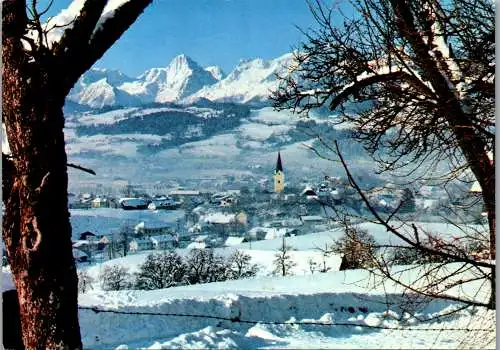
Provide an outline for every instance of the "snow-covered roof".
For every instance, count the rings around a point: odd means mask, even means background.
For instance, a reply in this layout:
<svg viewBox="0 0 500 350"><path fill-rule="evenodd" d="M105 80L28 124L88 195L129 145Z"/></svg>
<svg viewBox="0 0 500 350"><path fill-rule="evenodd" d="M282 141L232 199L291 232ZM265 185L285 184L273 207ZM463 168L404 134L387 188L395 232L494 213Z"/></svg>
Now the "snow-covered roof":
<svg viewBox="0 0 500 350"><path fill-rule="evenodd" d="M73 257L76 258L88 257L88 255L79 249L74 249L72 250L73 252Z"/></svg>
<svg viewBox="0 0 500 350"><path fill-rule="evenodd" d="M200 235L196 237L195 240L197 242L201 242L205 241L208 237L208 235Z"/></svg>
<svg viewBox="0 0 500 350"><path fill-rule="evenodd" d="M471 187L469 191L471 192L480 193L482 192L482 189L478 181L475 181Z"/></svg>
<svg viewBox="0 0 500 350"><path fill-rule="evenodd" d="M147 203L144 199L140 198L120 198L119 203L126 206L136 207L137 206L143 206L147 204Z"/></svg>
<svg viewBox="0 0 500 350"><path fill-rule="evenodd" d="M188 228L188 232L191 233L200 232L201 230L201 226L200 224L196 224L194 225L193 225Z"/></svg>
<svg viewBox="0 0 500 350"><path fill-rule="evenodd" d="M150 239L153 243L168 242L176 241L176 240L175 236L168 234L169 235L164 235L154 236L150 237Z"/></svg>
<svg viewBox="0 0 500 350"><path fill-rule="evenodd" d="M171 226L172 225L164 222L154 221L143 221L141 222L135 226L135 230L137 231L147 229L155 229L170 228Z"/></svg>
<svg viewBox="0 0 500 350"><path fill-rule="evenodd" d="M265 238L266 240L277 239L275 238L280 238L286 235L290 230L286 228L267 228L267 232Z"/></svg>
<svg viewBox="0 0 500 350"><path fill-rule="evenodd" d="M217 213L213 213L205 215L202 219L205 222L210 223L227 224L235 221L235 214L227 214L219 212L215 212Z"/></svg>
<svg viewBox="0 0 500 350"><path fill-rule="evenodd" d="M291 218L281 221L283 222L283 226L299 226L303 225L303 223L300 219L296 218Z"/></svg>
<svg viewBox="0 0 500 350"><path fill-rule="evenodd" d="M330 195L335 199L339 199L341 198L341 194L339 190L337 189L330 191Z"/></svg>
<svg viewBox="0 0 500 350"><path fill-rule="evenodd" d="M423 196L428 197L437 197L443 190L443 189L437 186L428 185L424 185L419 189L419 193Z"/></svg>
<svg viewBox="0 0 500 350"><path fill-rule="evenodd" d="M206 243L204 242L192 242L185 248L188 249L205 249L206 247Z"/></svg>
<svg viewBox="0 0 500 350"><path fill-rule="evenodd" d="M245 237L238 237L230 236L232 237L228 237L225 243L226 246L232 246L242 244L245 239Z"/></svg>
<svg viewBox="0 0 500 350"><path fill-rule="evenodd" d="M152 203L153 203L156 205L173 205L178 203L173 198L167 197L165 198L158 198L152 199Z"/></svg>
<svg viewBox="0 0 500 350"><path fill-rule="evenodd" d="M198 196L200 195L200 191L194 190L174 190L169 193L169 195L184 196Z"/></svg>
<svg viewBox="0 0 500 350"><path fill-rule="evenodd" d="M148 244L152 243L150 237L142 237L138 238L134 238L131 242L136 242L138 244Z"/></svg>
<svg viewBox="0 0 500 350"><path fill-rule="evenodd" d="M307 186L301 193L301 195L313 196L317 194L316 193L312 188L313 187Z"/></svg>
<svg viewBox="0 0 500 350"><path fill-rule="evenodd" d="M311 215L309 216L301 216L300 218L303 222L306 221L322 221L325 219L321 216L317 215Z"/></svg>
<svg viewBox="0 0 500 350"><path fill-rule="evenodd" d="M86 245L90 245L91 243L90 241L86 240L78 240L74 242L73 242L72 246L75 248L81 247Z"/></svg>
<svg viewBox="0 0 500 350"><path fill-rule="evenodd" d="M268 231L268 228L264 227L254 227L247 232L249 233L266 232Z"/></svg>
<svg viewBox="0 0 500 350"><path fill-rule="evenodd" d="M418 197L415 201L416 206L420 209L436 209L439 205L439 200L435 199L418 199Z"/></svg>

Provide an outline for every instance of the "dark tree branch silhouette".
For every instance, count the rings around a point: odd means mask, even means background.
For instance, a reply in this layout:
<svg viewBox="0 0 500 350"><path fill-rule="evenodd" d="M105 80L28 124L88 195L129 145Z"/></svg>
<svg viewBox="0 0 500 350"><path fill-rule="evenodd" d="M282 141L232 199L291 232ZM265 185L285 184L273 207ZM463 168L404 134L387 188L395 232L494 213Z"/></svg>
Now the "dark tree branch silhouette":
<svg viewBox="0 0 500 350"><path fill-rule="evenodd" d="M447 3L434 0L401 1L393 0L354 0L350 2L356 13L353 18L345 17L343 23L334 24L333 11L318 1L310 1L310 8L319 28L305 33L308 40L295 52L295 62L281 78L281 84L272 96L276 109L291 109L298 113L306 113L312 109L324 106L342 113L335 122L351 124L354 129L354 137L361 141L379 164L381 171L406 170L408 175L423 168L424 161L429 168L446 160L454 168L442 178L458 178L466 172L472 173L482 187L482 197L487 211L490 231L490 255L495 258L495 184L494 161L489 159L488 152L493 151L495 130L494 100L495 41L494 4L486 0L455 0ZM360 113L346 113L346 105L358 103L365 107Z"/></svg>
<svg viewBox="0 0 500 350"><path fill-rule="evenodd" d="M309 1L311 12L317 24L317 29L304 32L306 39L295 52L295 61L280 78L280 86L271 96L277 110L289 109L302 114L324 106L339 113L334 123L349 124L353 131L353 137L360 141L378 164L381 172L392 172L409 179L427 173L439 164L446 164L451 169L438 177L445 183L461 179L467 175L473 175L480 185L489 225L488 249L490 259L495 260L495 163L489 152L494 152L495 134L494 98L495 44L495 4L486 0L454 0L450 1L428 0L349 0L355 14L350 18L345 15L342 23L333 19L334 10L318 0ZM379 273L415 292L495 308L495 264L488 261L476 261L466 250L448 242L444 242L412 225L409 234L391 224L401 211L400 206L387 218L375 208L355 180L336 145L328 149L338 156L350 182L375 220L417 253L438 258L444 262L423 275L426 283L419 287L409 285L393 275L386 261L376 260ZM446 292L458 285L453 279L465 271L476 271L469 280L461 280L464 284L480 278L491 285L490 301L477 303L470 298L456 297ZM457 264L461 267L449 273L448 278L439 277L439 273L449 268L448 261ZM357 104L359 113L349 113L348 107ZM436 281L447 287L436 290ZM320 140L323 146L332 140Z"/></svg>

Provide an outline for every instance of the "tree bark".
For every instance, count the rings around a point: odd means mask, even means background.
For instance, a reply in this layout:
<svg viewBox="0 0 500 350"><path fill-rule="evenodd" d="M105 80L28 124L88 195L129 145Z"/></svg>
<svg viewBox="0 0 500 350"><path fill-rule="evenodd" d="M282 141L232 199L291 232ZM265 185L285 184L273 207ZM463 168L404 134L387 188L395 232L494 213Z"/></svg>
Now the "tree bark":
<svg viewBox="0 0 500 350"><path fill-rule="evenodd" d="M19 37L23 27L22 19L26 16L23 2L6 0L3 4L4 33L2 43L3 74L2 103L2 119L5 124L12 157L7 160L4 156L3 187L3 200L5 207L3 218L3 236L18 295L24 343L27 349L82 349L78 318L77 297L77 275L73 257L67 195L68 182L63 128L64 120L62 109L64 103L65 93L60 87L61 76L55 66L48 64L42 51L38 62L31 62L22 47Z"/></svg>
<svg viewBox="0 0 500 350"><path fill-rule="evenodd" d="M135 21L152 0L128 0L114 10L114 16L109 17L97 30L97 25L107 0L87 0L72 25L67 27L60 41L50 48L31 40L30 49L23 48L23 41L27 43L25 35L27 30L26 0L2 0L2 121L5 125L12 157L4 157L3 180L3 200L5 207L3 218L3 236L19 299L24 345L29 349L78 349L82 347L78 318L78 294L76 269L72 253L71 229L69 218L67 191L68 180L64 136L64 118L62 110L66 96L79 77L93 65Z"/></svg>

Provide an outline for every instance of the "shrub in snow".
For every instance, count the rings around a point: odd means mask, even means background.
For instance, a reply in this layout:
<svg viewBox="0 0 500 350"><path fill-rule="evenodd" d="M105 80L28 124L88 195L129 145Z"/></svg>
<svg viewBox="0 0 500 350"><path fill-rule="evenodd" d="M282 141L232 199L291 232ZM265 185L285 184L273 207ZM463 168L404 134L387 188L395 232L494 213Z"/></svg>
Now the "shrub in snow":
<svg viewBox="0 0 500 350"><path fill-rule="evenodd" d="M398 247L393 248L389 256L389 261L393 264L397 265L418 264L448 262L452 261L450 258L435 254L428 253L424 254L416 248L412 247ZM483 245L478 241L474 241L476 243L470 246L451 242L446 242L431 233L427 233L427 237L422 240L422 245L434 250L444 252L458 256L463 256L465 257L471 254L474 249L480 247L486 247L487 245Z"/></svg>
<svg viewBox="0 0 500 350"><path fill-rule="evenodd" d="M103 267L103 270L99 274L99 280L101 284L102 289L107 291L116 290L120 290L128 288L130 285L129 281L130 275L128 268L118 265L107 265Z"/></svg>
<svg viewBox="0 0 500 350"><path fill-rule="evenodd" d="M161 253L153 254L148 255L144 263L140 266L139 271L136 275L136 280L135 284L137 289L159 289L168 288L173 286L185 284L186 278L186 266L178 254L174 252L165 252Z"/></svg>
<svg viewBox="0 0 500 350"><path fill-rule="evenodd" d="M405 188L402 195L401 204L399 212L402 213L407 213L414 212L416 207L416 205L414 195L410 189L406 188Z"/></svg>
<svg viewBox="0 0 500 350"><path fill-rule="evenodd" d="M230 279L235 279L246 278L255 276L258 271L258 268L256 264L251 264L251 256L239 250L235 250L229 258L227 263L229 268L228 271Z"/></svg>
<svg viewBox="0 0 500 350"><path fill-rule="evenodd" d="M315 249L321 252L322 258L321 265L317 262L310 259L309 264L311 273L315 272L313 271L318 271L322 273L328 272L328 271L332 269L326 265L326 260L333 252L332 247L327 244L326 243L324 248L318 247Z"/></svg>
<svg viewBox="0 0 500 350"><path fill-rule="evenodd" d="M309 269L312 275L316 271L318 271L318 263L311 258L309 258L308 261Z"/></svg>
<svg viewBox="0 0 500 350"><path fill-rule="evenodd" d="M79 271L77 275L78 279L78 289L79 293L85 293L87 290L92 289L92 284L95 280L85 271Z"/></svg>
<svg viewBox="0 0 500 350"><path fill-rule="evenodd" d="M348 225L345 229L344 234L340 239L335 241L331 248L333 252L342 255L342 261L339 270L366 268L372 267L373 263L373 258L376 253L377 249L376 243L374 237L366 231Z"/></svg>
<svg viewBox="0 0 500 350"><path fill-rule="evenodd" d="M285 243L285 237L283 237L281 246L276 254L275 254L273 274L278 275L284 276L291 275L291 269L297 265L292 259L289 253L293 248Z"/></svg>
<svg viewBox="0 0 500 350"><path fill-rule="evenodd" d="M192 249L189 254L186 260L187 272L187 279L190 284L206 283L211 282L224 281L228 279L228 274L229 268L227 262L221 256L215 255L213 249Z"/></svg>

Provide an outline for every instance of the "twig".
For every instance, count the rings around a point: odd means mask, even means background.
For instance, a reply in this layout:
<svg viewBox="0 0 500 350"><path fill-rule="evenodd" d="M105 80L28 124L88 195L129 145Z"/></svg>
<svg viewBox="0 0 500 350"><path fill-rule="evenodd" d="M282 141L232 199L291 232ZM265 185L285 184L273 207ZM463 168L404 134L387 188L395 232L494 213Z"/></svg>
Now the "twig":
<svg viewBox="0 0 500 350"><path fill-rule="evenodd" d="M73 168L78 169L91 174L94 175L96 175L95 171L91 169L87 168L85 168L81 166L75 164L69 163L67 163L67 166Z"/></svg>

